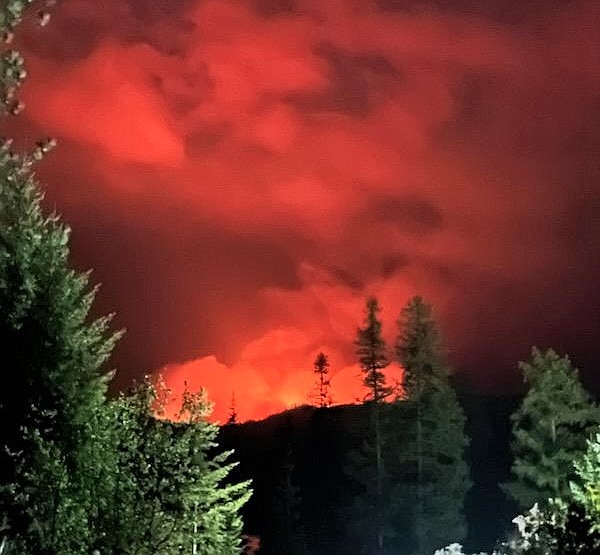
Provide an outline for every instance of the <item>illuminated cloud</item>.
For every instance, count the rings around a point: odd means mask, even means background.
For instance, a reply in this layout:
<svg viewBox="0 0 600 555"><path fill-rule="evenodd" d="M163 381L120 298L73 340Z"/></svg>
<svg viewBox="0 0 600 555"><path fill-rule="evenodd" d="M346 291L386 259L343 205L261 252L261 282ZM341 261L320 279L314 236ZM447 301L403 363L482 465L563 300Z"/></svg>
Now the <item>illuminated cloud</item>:
<svg viewBox="0 0 600 555"><path fill-rule="evenodd" d="M184 147L182 139L176 134L165 102L158 91L154 90L150 72L153 64L158 62L156 53L144 45L125 48L113 43L106 43L97 48L84 63L77 62L67 69L62 62L46 63L33 63L33 68L43 79L43 84L32 90L28 98L29 116L42 123L48 131L92 147L100 147L106 150L108 155L134 162L157 164L177 165L183 161Z"/></svg>
<svg viewBox="0 0 600 555"><path fill-rule="evenodd" d="M94 277L103 283L98 309L118 312L117 323L129 329L114 359L121 386L132 376L164 367L169 382L207 386L222 420L234 389L242 417L253 418L301 401L311 383L312 361L320 349L330 354L339 402L360 397L352 344L367 294L380 296L388 342L394 341L396 316L411 294L424 294L436 307L455 367L484 388L514 385L517 359L525 357L531 344L556 345L584 363L598 358L596 315L600 307L595 285L600 231L597 150L600 140L597 101L600 90L600 9L595 1L551 2L534 10L518 2L406 2L391 0L189 0L167 13L158 1L112 0L98 10L88 0L64 0L46 36L28 39L31 77L24 93L29 106L29 134L52 133L62 145L41 169L50 201L74 228L74 254L78 266L95 268Z"/></svg>

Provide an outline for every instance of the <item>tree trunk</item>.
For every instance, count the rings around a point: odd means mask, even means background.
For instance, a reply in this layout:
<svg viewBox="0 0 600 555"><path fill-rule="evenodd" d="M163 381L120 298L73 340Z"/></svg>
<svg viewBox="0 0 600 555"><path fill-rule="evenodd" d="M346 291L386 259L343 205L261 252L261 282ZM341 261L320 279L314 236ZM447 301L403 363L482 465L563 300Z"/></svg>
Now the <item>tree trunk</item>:
<svg viewBox="0 0 600 555"><path fill-rule="evenodd" d="M423 433L422 426L421 403L421 396L419 395L417 402L417 417L416 421L417 429L417 485L416 516L416 521L417 551L420 555L423 551L424 536L423 529L423 520L424 516L423 501Z"/></svg>
<svg viewBox="0 0 600 555"><path fill-rule="evenodd" d="M377 401L374 408L375 410L375 435L376 457L376 497L377 525L377 553L382 555L383 549L384 535L382 517L382 507L383 501L382 497L383 493L383 463L381 449L380 411L380 405Z"/></svg>

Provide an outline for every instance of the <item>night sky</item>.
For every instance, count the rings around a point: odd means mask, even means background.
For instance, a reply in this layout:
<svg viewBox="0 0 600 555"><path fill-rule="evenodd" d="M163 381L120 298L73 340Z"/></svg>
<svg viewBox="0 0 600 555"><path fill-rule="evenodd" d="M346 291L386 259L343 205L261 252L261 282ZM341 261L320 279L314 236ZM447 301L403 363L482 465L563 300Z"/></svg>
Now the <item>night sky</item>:
<svg viewBox="0 0 600 555"><path fill-rule="evenodd" d="M48 208L55 208L72 227L73 261L79 269L93 268L92 280L103 284L96 303L97 314L116 311L115 324L128 329L112 360L120 388L133 378L162 368L172 387L207 385L219 419L224 419L234 390L240 419L256 418L305 401L313 383L312 362L321 349L330 356L334 399L347 403L362 394L352 345L368 294L379 297L387 340L394 341L398 313L409 298L419 293L434 305L455 371L477 389L488 392L516 391L521 381L516 366L534 344L569 353L589 384L600 387L600 28L599 1L443 0L424 2L393 0L102 0L62 0L47 27L30 31L22 41L30 74L22 94L27 106L16 131L30 143L50 133L60 146L39 168Z"/></svg>

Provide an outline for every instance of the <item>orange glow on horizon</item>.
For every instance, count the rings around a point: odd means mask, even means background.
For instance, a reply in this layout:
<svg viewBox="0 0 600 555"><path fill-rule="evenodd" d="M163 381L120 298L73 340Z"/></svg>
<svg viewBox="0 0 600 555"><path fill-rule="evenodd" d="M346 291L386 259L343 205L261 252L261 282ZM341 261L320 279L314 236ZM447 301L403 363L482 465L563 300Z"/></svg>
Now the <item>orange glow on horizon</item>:
<svg viewBox="0 0 600 555"><path fill-rule="evenodd" d="M213 411L209 419L217 423L224 424L230 415L232 394L235 394L235 408L238 422L261 419L277 413L303 405L316 405L315 391L317 380L312 370L291 372L287 379L269 383L260 370L241 365L229 367L218 362L214 357L210 356L177 365L170 365L161 370L164 381L171 393L170 400L166 408L166 416L174 419L178 412L185 383L190 391L206 390L209 402L213 403ZM331 394L333 398L333 405L352 404L362 401L367 391L362 384L362 375L357 364L331 371ZM389 385L400 383L402 371L396 364L390 364L385 371ZM312 360L308 356L306 367L312 368Z"/></svg>

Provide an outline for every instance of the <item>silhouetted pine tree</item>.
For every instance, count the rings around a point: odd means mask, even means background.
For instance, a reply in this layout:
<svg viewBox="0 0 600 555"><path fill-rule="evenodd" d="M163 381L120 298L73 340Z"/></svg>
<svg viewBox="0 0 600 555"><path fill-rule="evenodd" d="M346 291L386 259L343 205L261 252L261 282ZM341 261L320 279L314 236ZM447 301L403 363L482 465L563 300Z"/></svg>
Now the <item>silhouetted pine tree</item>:
<svg viewBox="0 0 600 555"><path fill-rule="evenodd" d="M393 393L393 388L388 387L383 369L389 364L386 352L386 346L382 336L382 325L378 316L380 309L376 298L372 297L367 300L363 327L358 329L355 343L360 366L363 374L363 383L368 390L364 402L370 406L371 430L369 437L365 438L361 448L349 454L349 463L346 470L349 477L360 485L360 494L355 497L352 525L359 533L368 550L381 554L385 552L385 539L393 534L390 522L391 507L386 479L386 472L383 455L383 433L384 401Z"/></svg>
<svg viewBox="0 0 600 555"><path fill-rule="evenodd" d="M387 385L386 378L383 369L390 365L386 352L386 346L382 336L382 324L377 315L381 311L376 297L370 297L366 303L365 316L363 327L357 330L357 338L355 342L360 367L363 374L363 385L369 390L364 401L373 401L376 406L386 400L394 390Z"/></svg>
<svg viewBox="0 0 600 555"><path fill-rule="evenodd" d="M551 497L571 498L569 482L575 479L573 461L582 456L586 448L586 440L600 421L599 410L581 384L576 370L567 356L561 358L551 348L544 353L533 347L531 361L519 363L528 390L519 409L511 417L513 424L513 438L511 446L514 459L512 470L515 479L501 486L506 494L517 502L521 509L529 508L536 502L544 502Z"/></svg>
<svg viewBox="0 0 600 555"><path fill-rule="evenodd" d="M317 390L315 395L319 407L327 407L331 405L333 401L329 389L331 384L329 376L329 365L328 357L322 352L317 355L314 364L314 372L317 377L316 390Z"/></svg>
<svg viewBox="0 0 600 555"><path fill-rule="evenodd" d="M230 407L230 410L226 424L234 424L238 423L238 418L237 409L236 405L235 392L233 392L232 395Z"/></svg>
<svg viewBox="0 0 600 555"><path fill-rule="evenodd" d="M427 553L466 536L466 525L463 509L465 495L471 484L465 456L468 440L464 432L465 416L450 382L437 327L430 306L417 296L412 299L402 311L398 321L399 333L395 351L403 371L402 396L397 402L395 413L401 412L401 426L396 421L390 435L396 435L395 441L389 443L395 448L389 458L395 460L394 475L397 482L396 495L404 501L405 513L400 518L405 519L407 514L412 514L411 530L414 535L415 553Z"/></svg>

